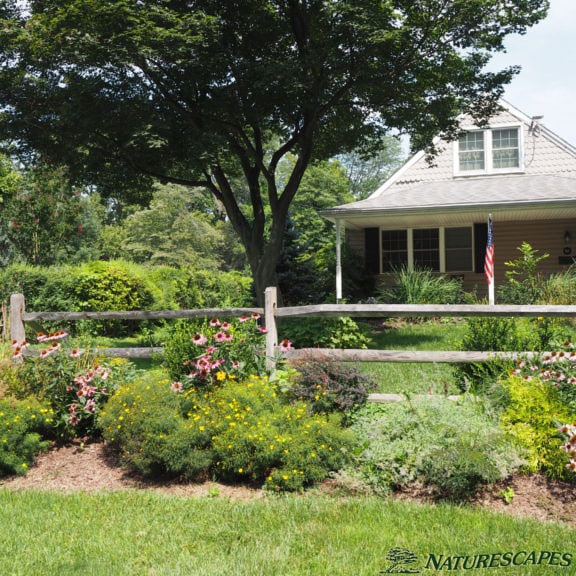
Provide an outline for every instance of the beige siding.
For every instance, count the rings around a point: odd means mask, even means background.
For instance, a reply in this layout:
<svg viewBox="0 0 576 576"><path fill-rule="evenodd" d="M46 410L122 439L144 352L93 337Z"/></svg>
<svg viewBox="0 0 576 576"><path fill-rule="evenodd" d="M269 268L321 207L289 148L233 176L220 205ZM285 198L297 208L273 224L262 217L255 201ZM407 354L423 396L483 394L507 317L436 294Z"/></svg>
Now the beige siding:
<svg viewBox="0 0 576 576"><path fill-rule="evenodd" d="M521 222L494 223L495 269L496 288L505 281L505 272L511 269L504 264L520 257L519 247L523 241L527 242L542 255L546 253L550 256L542 261L539 266L538 271L545 276L565 270L569 267L559 263L559 258L564 256L564 249L571 249L572 255L576 257L576 219L565 219L563 220L540 220ZM482 298L488 293L484 275L470 272L456 275L463 278L464 289L468 292L475 292ZM364 240L363 231L347 231L347 237L353 249L363 256L364 253ZM392 276L388 274L379 275L379 283L390 284L392 280ZM571 233L572 241L566 244L564 237L567 231Z"/></svg>

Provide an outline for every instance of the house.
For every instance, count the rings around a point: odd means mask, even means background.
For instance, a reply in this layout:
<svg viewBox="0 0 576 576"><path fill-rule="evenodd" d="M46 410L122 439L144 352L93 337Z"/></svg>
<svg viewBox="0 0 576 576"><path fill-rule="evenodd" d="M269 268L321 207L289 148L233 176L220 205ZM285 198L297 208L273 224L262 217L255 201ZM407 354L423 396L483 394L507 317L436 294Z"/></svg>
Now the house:
<svg viewBox="0 0 576 576"><path fill-rule="evenodd" d="M343 229L352 248L364 255L367 269L385 283L390 283L392 270L398 266L423 267L462 278L465 290L477 289L479 295L485 295L487 288L483 273L487 238L488 216L492 214L495 252L495 282L502 281L506 270L505 262L519 257L518 248L523 241L550 257L542 262L539 271L545 274L566 270L576 255L576 148L549 130L539 121L541 117L529 117L503 100L500 113L492 117L487 127L479 128L468 118L463 118L459 126L465 131L456 142L437 142L440 152L431 166L423 150L414 155L367 199L324 210L322 214L336 224L338 243ZM340 266L337 271L337 293L341 285Z"/></svg>

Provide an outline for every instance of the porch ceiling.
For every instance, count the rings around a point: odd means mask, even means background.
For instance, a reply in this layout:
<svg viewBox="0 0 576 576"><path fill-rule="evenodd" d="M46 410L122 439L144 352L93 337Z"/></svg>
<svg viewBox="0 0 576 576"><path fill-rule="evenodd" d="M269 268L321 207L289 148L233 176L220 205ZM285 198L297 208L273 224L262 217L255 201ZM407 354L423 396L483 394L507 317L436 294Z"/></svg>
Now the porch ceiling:
<svg viewBox="0 0 576 576"><path fill-rule="evenodd" d="M546 206L523 206L505 207L494 205L487 205L474 209L429 208L422 210L394 210L356 214L342 214L335 218L331 217L330 220L339 220L348 228L356 229L374 227L396 227L401 228L435 226L456 227L469 225L474 222L484 222L487 218L488 214L492 214L495 222L571 219L576 219L576 202L569 205L563 203L562 205Z"/></svg>

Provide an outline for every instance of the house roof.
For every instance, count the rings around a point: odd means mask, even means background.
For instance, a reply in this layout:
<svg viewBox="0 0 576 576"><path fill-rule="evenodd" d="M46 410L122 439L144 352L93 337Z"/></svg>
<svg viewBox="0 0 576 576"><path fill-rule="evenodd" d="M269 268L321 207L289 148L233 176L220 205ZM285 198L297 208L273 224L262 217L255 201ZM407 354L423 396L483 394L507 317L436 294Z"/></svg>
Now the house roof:
<svg viewBox="0 0 576 576"><path fill-rule="evenodd" d="M576 217L576 148L530 118L506 102L502 102L503 112L489 123L491 127L504 125L513 121L523 126L526 169L518 173L455 177L453 167L454 157L451 144L445 143L444 153L439 156L435 166L428 166L422 151L413 156L367 199L324 210L321 214L332 221L340 220L350 227L364 227L390 224L399 226L424 224L434 216L434 222L442 225L463 223L480 214L484 216L488 211L497 213L500 220L512 220L541 218ZM474 127L463 118L462 127Z"/></svg>

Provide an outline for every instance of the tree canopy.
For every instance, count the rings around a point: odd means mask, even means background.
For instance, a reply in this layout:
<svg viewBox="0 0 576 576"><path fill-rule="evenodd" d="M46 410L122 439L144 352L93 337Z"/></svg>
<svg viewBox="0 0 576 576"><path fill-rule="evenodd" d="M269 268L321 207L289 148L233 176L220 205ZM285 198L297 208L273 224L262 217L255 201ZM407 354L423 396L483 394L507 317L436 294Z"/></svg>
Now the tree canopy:
<svg viewBox="0 0 576 576"><path fill-rule="evenodd" d="M291 204L309 164L377 141L394 128L411 135L414 148L429 143L439 132L454 136L456 115L464 111L484 120L494 111L503 88L517 70L513 67L497 73L484 71L492 53L503 49L503 39L510 33L521 33L545 16L549 2L542 0L222 0L4 0L0 6L0 138L23 154L67 165L72 179L98 187L103 195L139 198L154 180L207 188L223 206L246 251L260 300L265 287L275 282L275 270ZM290 153L296 157L290 176L280 185L277 176L283 158ZM239 182L243 201L238 202Z"/></svg>

